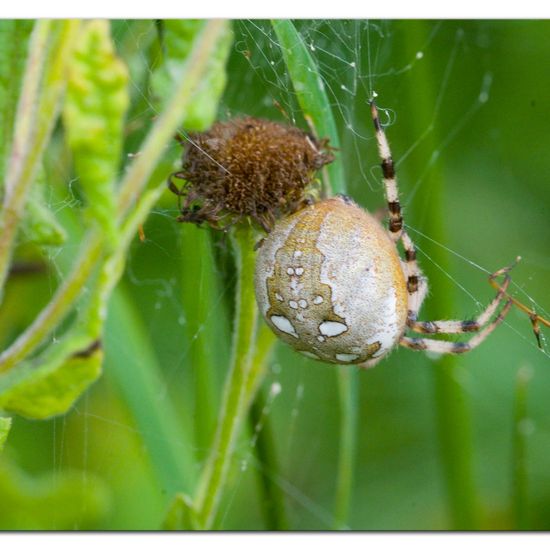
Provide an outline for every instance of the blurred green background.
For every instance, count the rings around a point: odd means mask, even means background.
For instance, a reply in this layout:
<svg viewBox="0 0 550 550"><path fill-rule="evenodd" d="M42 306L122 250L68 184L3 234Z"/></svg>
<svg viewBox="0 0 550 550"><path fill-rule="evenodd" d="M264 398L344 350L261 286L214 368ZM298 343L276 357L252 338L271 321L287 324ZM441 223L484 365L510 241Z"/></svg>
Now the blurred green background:
<svg viewBox="0 0 550 550"><path fill-rule="evenodd" d="M300 21L295 23L319 66L339 129L340 149L336 154L346 173L348 194L371 211L383 206L383 191L367 101L374 90L396 162L406 225L418 245L420 265L432 283L422 318L472 318L494 296L486 276L521 255L523 260L513 272L514 296L544 315L550 311L550 187L547 173L550 111L550 22L542 21L355 21ZM105 373L66 416L40 422L16 418L0 463L0 527L4 529L158 529L174 492L194 485L207 450L227 367L234 278L226 239L215 234L213 252L204 245L205 230L176 224L177 198L167 192L145 224L146 241L134 241L123 280L112 300L107 328ZM550 358L547 329L540 352L525 314L513 310L504 324L476 350L447 362L401 348L372 370L358 372L358 429L351 507L346 526L352 530L550 529ZM269 529L261 473L281 490L288 527L299 530L332 529L339 434L339 401L335 367L312 362L279 345L262 388L266 401L260 414L259 431L270 429L277 469L266 468L258 457L256 421L243 432L216 526L225 529L256 530ZM220 119L246 114L305 125L274 32L267 21L235 21L227 84L219 110ZM118 20L112 24L113 38L131 70L132 107L127 123L126 154L136 153L143 129L155 115L150 98L149 77L159 55L155 22ZM73 241L60 251L45 252L51 269L45 274L12 276L0 323L8 341L28 324L55 289L58 266L71 258ZM46 152L47 179L53 188L49 204L69 231L75 222L72 202L77 195L62 139L56 136ZM117 370L133 371L150 391L143 393L118 381ZM205 344L215 368L202 390L200 347ZM517 387L520 369L530 372L525 404ZM178 423L168 426L163 419L176 417ZM463 507L473 505L465 518Z"/></svg>

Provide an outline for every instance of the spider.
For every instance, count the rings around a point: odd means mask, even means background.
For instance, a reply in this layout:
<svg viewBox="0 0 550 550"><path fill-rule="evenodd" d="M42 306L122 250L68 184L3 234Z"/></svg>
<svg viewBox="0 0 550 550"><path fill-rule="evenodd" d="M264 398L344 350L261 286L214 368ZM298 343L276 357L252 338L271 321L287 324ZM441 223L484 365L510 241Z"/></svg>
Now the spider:
<svg viewBox="0 0 550 550"><path fill-rule="evenodd" d="M419 312L428 290L428 283L418 264L415 246L404 225L394 165L389 145L375 103L371 100L370 107L381 164L389 221L387 229L372 215L359 207L349 197L339 196L321 200L277 221L259 249L256 266L255 285L257 301L264 318L276 335L306 356L326 362L340 364L357 364L364 367L371 367L398 345L441 354L459 354L471 351L483 342L504 319L514 303L529 314L534 328L549 323L506 294L511 280L509 273L515 264L498 270L489 277L490 281L497 290L495 297L475 319L419 321ZM469 340L461 342L433 339L429 335L473 334ZM400 257L397 246L401 242L405 258ZM405 331L416 332L419 336L407 336ZM502 276L502 284L496 282Z"/></svg>

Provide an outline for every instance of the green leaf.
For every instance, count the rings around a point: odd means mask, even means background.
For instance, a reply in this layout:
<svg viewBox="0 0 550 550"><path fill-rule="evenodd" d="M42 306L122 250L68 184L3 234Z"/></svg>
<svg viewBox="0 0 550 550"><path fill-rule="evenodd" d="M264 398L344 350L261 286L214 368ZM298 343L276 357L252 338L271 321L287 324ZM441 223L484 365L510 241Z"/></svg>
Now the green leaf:
<svg viewBox="0 0 550 550"><path fill-rule="evenodd" d="M31 188L30 192L30 196L25 206L25 213L21 227L27 241L39 245L60 246L67 240L67 233L57 220L53 212L46 206L44 197L45 185L44 169L40 167L35 183Z"/></svg>
<svg viewBox="0 0 550 550"><path fill-rule="evenodd" d="M327 93L318 67L303 39L290 20L273 20L272 25L280 42L283 55L298 101L306 119L312 124L318 138L329 138L331 147L339 148L339 140L336 126ZM346 192L346 184L342 167L340 162L334 162L325 167L326 179L329 179L327 187L334 194Z"/></svg>
<svg viewBox="0 0 550 550"><path fill-rule="evenodd" d="M166 381L163 377L161 366L155 356L155 350L150 340L150 335L123 286L119 286L115 291L111 301L105 329L106 367L106 376L117 385L136 421L145 445L150 451L151 461L163 492L170 494L191 488L192 477L189 473L194 470L192 446L188 428L182 424L177 408L164 396ZM132 342L132 346L128 346L128 342Z"/></svg>
<svg viewBox="0 0 550 550"><path fill-rule="evenodd" d="M76 172L87 199L89 211L94 219L98 221L110 241L114 243L116 232L116 202L114 190L114 183L117 178L121 156L124 133L124 121L129 102L128 81L128 70L122 61L116 56L110 33L109 22L104 20L93 20L83 24L78 43L75 49L70 69L66 100L63 112L63 118L68 142L73 154Z"/></svg>
<svg viewBox="0 0 550 550"><path fill-rule="evenodd" d="M189 496L179 492L174 498L169 507L162 525L163 529L172 531L181 530L193 530L197 529L196 513L194 509L192 500Z"/></svg>
<svg viewBox="0 0 550 550"><path fill-rule="evenodd" d="M9 417L0 417L0 452L1 452L6 441L9 432L11 427L12 419Z"/></svg>
<svg viewBox="0 0 550 550"><path fill-rule="evenodd" d="M79 27L79 22L75 20L63 20L55 21L43 19L36 22L30 38L27 59L20 93L18 99L10 157L7 163L4 183L6 190L0 215L0 300L13 253L14 243L20 221L45 149L57 120L62 98L65 91L67 64Z"/></svg>
<svg viewBox="0 0 550 550"><path fill-rule="evenodd" d="M86 388L100 376L103 352L97 339L93 339L88 335L79 336L68 335L61 343L51 346L38 358L22 362L0 377L0 408L32 419L42 419L65 413Z"/></svg>
<svg viewBox="0 0 550 550"><path fill-rule="evenodd" d="M168 91L172 89L173 82L177 80L184 69L185 62L189 55L197 35L202 31L205 22L201 20L165 20L160 23L161 27L160 37L162 41L163 59L162 65L154 72L152 82L153 90L158 110L162 109ZM206 74L196 91L186 111L185 118L182 125L188 130L201 131L211 126L216 118L219 101L225 87L227 79L226 64L233 40L233 34L229 24L218 43L215 52L209 59Z"/></svg>
<svg viewBox="0 0 550 550"><path fill-rule="evenodd" d="M38 477L31 477L5 458L0 463L0 529L19 530L50 529L61 530L94 528L110 508L110 495L104 482L90 471L55 471L51 474Z"/></svg>

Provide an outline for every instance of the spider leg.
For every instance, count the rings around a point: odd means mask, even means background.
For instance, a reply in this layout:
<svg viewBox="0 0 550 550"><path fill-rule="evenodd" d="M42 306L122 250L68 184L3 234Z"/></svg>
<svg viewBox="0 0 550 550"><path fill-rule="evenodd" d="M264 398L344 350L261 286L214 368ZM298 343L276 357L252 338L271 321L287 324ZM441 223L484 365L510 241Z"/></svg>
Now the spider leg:
<svg viewBox="0 0 550 550"><path fill-rule="evenodd" d="M389 144L379 118L378 111L373 99L370 103L372 120L373 120L382 170L389 215L389 225L388 229L390 237L395 243L401 240L405 253L407 288L409 295L409 317L416 319L418 312L427 293L427 282L416 261L416 250L413 242L403 227L403 219L398 194L398 188L394 165Z"/></svg>
<svg viewBox="0 0 550 550"><path fill-rule="evenodd" d="M515 304L529 314L537 340L540 344L539 322L550 326L550 322L542 318L506 294L510 279L507 274L513 266L501 269L490 276L490 282L498 291L494 299L476 319L465 321L438 321L418 322L417 318L420 308L428 290L426 277L422 273L417 263L415 245L405 230L399 197L395 168L388 141L381 123L375 101L371 100L370 105L382 170L389 215L388 231L391 239L396 243L401 240L406 255L403 263L407 284L409 306L407 324L408 328L417 332L431 334L438 333L457 334L469 332L478 333L467 342L456 343L422 338L401 337L400 344L415 349L425 349L443 353L461 353L469 351L481 343L502 321L512 305ZM508 299L499 314L489 323L504 298ZM499 286L493 279L501 275L506 275L503 285Z"/></svg>
<svg viewBox="0 0 550 550"><path fill-rule="evenodd" d="M187 193L183 190L177 187L173 181L173 178L180 179L185 179L185 176L183 172L175 172L171 174L170 174L167 179L167 185L171 192L172 192L178 196L182 196L186 194Z"/></svg>
<svg viewBox="0 0 550 550"><path fill-rule="evenodd" d="M388 141L380 121L377 108L373 99L370 104L372 120L373 120L383 175L385 191L389 214L389 230L392 241L397 242L401 237L403 226L403 220L401 212L401 207L398 196L398 187L396 178L394 165Z"/></svg>
<svg viewBox="0 0 550 550"><path fill-rule="evenodd" d="M550 321L537 314L534 310L530 309L517 299L506 295L508 299L512 301L514 305L524 312L528 314L537 341L538 347L542 349L542 345L540 331L540 323L547 327L550 327ZM490 284L499 291L506 292L506 288L495 280L498 276L502 274L502 270L491 275L489 279ZM516 258L516 263L521 259L520 257Z"/></svg>
<svg viewBox="0 0 550 550"><path fill-rule="evenodd" d="M417 261L416 250L414 243L406 231L402 230L400 238L404 248L405 256L404 264L405 266L405 272L407 279L407 289L409 296L409 305L408 318L416 320L419 311L423 301L428 291L427 280L420 268Z"/></svg>
<svg viewBox="0 0 550 550"><path fill-rule="evenodd" d="M185 179L184 172L178 171L169 175L167 179L167 185L170 191L175 194L178 198L178 208L181 212L182 208L181 201L181 197L186 195L186 191L177 187L172 178L181 179Z"/></svg>
<svg viewBox="0 0 550 550"><path fill-rule="evenodd" d="M505 279L503 285L499 288L495 297L481 313L475 319L469 320L449 320L427 321L417 321L415 317L408 316L407 324L408 328L415 332L427 334L434 334L438 333L449 334L460 334L470 332L476 332L480 331L482 327L486 325L496 312L504 298L511 300L506 293L511 280L508 273L513 267L513 265L500 269L489 277L492 278L499 275L505 275Z"/></svg>
<svg viewBox="0 0 550 550"><path fill-rule="evenodd" d="M403 336L399 341L400 345L416 350L430 351L443 354L459 354L468 352L472 350L484 341L498 325L502 322L512 306L513 302L509 299L498 315L491 323L487 325L468 341L464 342L455 342L436 340L429 338L415 338Z"/></svg>

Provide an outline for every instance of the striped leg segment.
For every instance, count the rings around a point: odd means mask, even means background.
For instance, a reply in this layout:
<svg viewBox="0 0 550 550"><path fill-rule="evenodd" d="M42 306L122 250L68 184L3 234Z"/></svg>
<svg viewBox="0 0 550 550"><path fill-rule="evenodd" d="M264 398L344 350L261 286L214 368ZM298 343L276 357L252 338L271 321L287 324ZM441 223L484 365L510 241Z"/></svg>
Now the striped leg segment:
<svg viewBox="0 0 550 550"><path fill-rule="evenodd" d="M401 231L401 240L404 248L405 258L404 262L406 270L407 282L407 288L409 296L409 318L416 319L424 298L427 292L427 279L423 274L417 262L416 249L414 243L405 230Z"/></svg>
<svg viewBox="0 0 550 550"><path fill-rule="evenodd" d="M494 299L476 319L464 321L432 321L420 322L409 316L407 323L408 328L415 332L427 334L460 334L473 332L477 333L471 339L465 342L453 342L423 338L402 336L400 344L411 349L429 351L445 354L458 354L470 351L482 343L505 318L514 302L506 293L511 280L509 273L516 263L501 269L490 275L490 281L494 281L497 277L504 276L504 282L498 286L498 290ZM504 306L497 315L493 318L499 306L506 299Z"/></svg>
<svg viewBox="0 0 550 550"><path fill-rule="evenodd" d="M387 139L379 118L378 111L373 100L370 104L372 120L373 120L378 147L379 155L381 159L381 164L386 197L389 213L389 229L391 237L394 241L398 241L401 236L403 225L403 220L401 212L401 207L398 196L398 189L394 164Z"/></svg>
<svg viewBox="0 0 550 550"><path fill-rule="evenodd" d="M468 341L464 342L453 342L430 339L431 338L423 338L401 337L400 344L411 349L427 351L444 354L458 354L465 353L472 350L484 341L495 328L502 322L509 311L513 303L511 300L508 300L498 316L489 324Z"/></svg>
<svg viewBox="0 0 550 550"><path fill-rule="evenodd" d="M427 282L416 261L416 250L412 240L403 228L403 218L398 193L398 188L394 165L388 141L380 121L378 111L373 100L370 104L372 118L375 130L382 170L389 216L389 224L388 228L390 237L394 242L401 240L404 248L407 283L407 288L409 296L409 317L416 319L417 315L427 291Z"/></svg>
<svg viewBox="0 0 550 550"><path fill-rule="evenodd" d="M511 279L508 273L513 267L513 265L502 269L491 275L490 279L500 275L505 275L505 281L499 289L495 297L482 313L474 319L470 320L462 320L416 321L416 318L409 316L407 323L408 328L415 332L427 334L434 334L438 333L447 334L460 334L470 332L477 332L490 321L496 312L503 299L507 297L506 292L510 283Z"/></svg>

